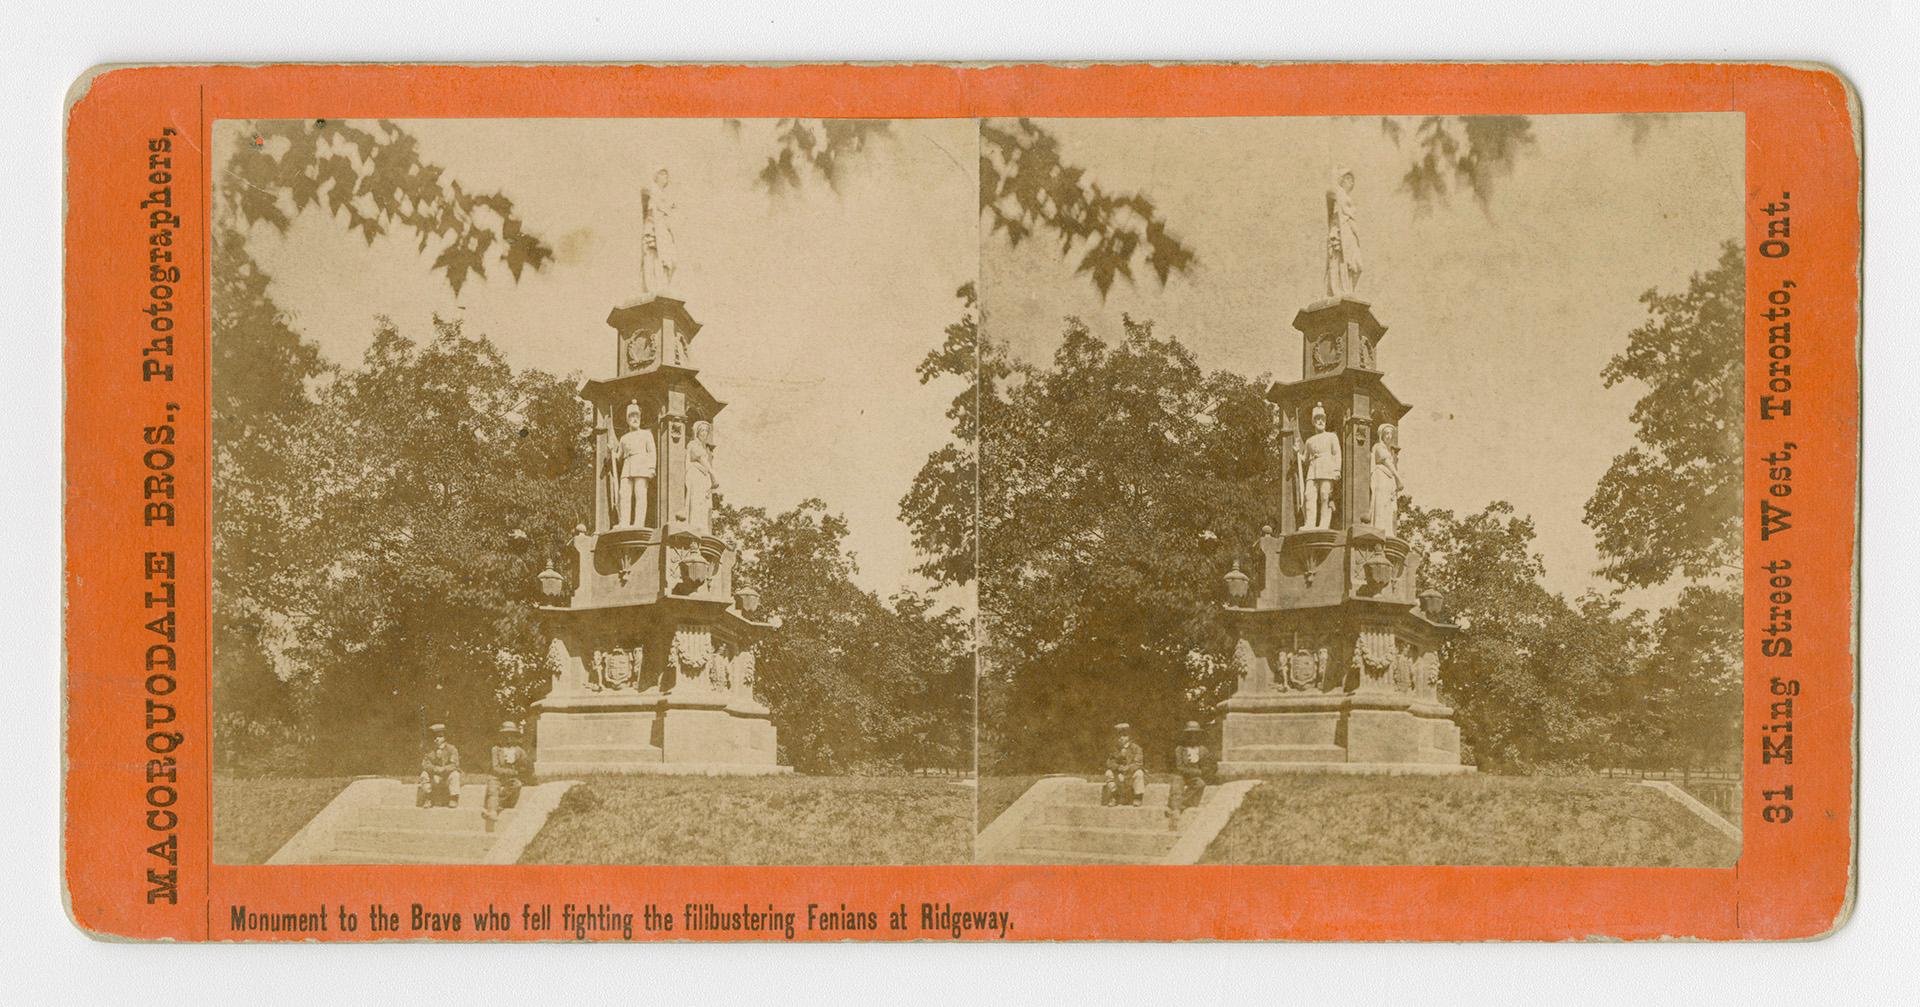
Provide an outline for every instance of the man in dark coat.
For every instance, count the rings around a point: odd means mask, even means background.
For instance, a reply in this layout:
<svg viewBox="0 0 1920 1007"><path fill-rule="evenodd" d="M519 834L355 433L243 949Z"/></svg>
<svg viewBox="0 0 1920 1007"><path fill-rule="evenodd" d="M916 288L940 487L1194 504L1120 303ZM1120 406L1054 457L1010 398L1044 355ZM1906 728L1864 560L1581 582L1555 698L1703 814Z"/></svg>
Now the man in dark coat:
<svg viewBox="0 0 1920 1007"><path fill-rule="evenodd" d="M523 786L532 777L532 762L522 744L520 727L511 720L501 723L499 741L492 747L490 765L491 777L486 787L483 814L486 830L491 831L501 811L515 807Z"/></svg>
<svg viewBox="0 0 1920 1007"><path fill-rule="evenodd" d="M1199 804L1212 771L1212 754L1204 744L1201 727L1197 722L1190 721L1185 725L1180 742L1174 752L1174 766L1176 777L1170 789L1167 813L1170 827L1177 827L1179 814L1186 809Z"/></svg>

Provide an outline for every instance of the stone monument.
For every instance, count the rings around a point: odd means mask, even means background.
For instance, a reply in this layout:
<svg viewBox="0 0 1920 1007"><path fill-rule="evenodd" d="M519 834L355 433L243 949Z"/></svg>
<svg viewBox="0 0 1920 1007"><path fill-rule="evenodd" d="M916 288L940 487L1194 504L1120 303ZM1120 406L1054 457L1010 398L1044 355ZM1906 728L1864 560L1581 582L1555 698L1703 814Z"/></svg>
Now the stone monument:
<svg viewBox="0 0 1920 1007"><path fill-rule="evenodd" d="M1345 173L1329 198L1328 297L1300 311L1292 323L1302 336L1302 380L1272 385L1267 396L1281 414L1284 472L1278 534L1269 527L1255 545L1258 561L1254 577L1236 567L1227 576L1227 619L1235 638L1236 689L1222 705L1221 771L1231 773L1302 771L1417 773L1471 772L1460 761L1459 731L1438 693L1438 647L1459 629L1447 618L1439 593L1418 591L1421 557L1397 536L1398 427L1409 408L1386 387L1377 357L1386 328L1351 290L1360 270L1350 202L1344 199L1352 175Z"/></svg>
<svg viewBox="0 0 1920 1007"><path fill-rule="evenodd" d="M716 489L712 427L724 405L700 383L689 352L700 327L682 302L660 290L672 273L669 238L662 241L664 170L649 193L647 233L643 248L643 297L611 310L616 374L584 382L579 394L592 406L595 472L592 526L577 526L572 542L571 580L551 566L539 576L547 602L536 609L550 638L551 691L537 703L536 771L544 776L598 772L626 773L768 774L792 771L777 762L776 729L754 690L756 643L777 626L757 619L759 594L736 580L737 551L711 531L712 495Z"/></svg>

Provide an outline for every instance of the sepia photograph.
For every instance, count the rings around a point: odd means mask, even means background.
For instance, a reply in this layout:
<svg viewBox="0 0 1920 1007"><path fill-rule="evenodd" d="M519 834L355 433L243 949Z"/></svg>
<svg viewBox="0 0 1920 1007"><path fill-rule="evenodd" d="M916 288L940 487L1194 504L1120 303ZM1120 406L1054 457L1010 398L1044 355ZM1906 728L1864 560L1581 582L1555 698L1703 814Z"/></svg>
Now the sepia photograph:
<svg viewBox="0 0 1920 1007"><path fill-rule="evenodd" d="M1850 927L1860 880L1861 116L1845 71L1812 62L753 63L141 65L90 70L66 97L62 894L75 931L104 942L945 943L1144 942L1706 942L1822 940Z"/></svg>
<svg viewBox="0 0 1920 1007"><path fill-rule="evenodd" d="M974 831L974 591L927 547L930 525L971 522L972 476L956 467L951 410L972 389L973 349L954 333L971 312L978 251L973 120L309 120L215 122L211 295L214 859L222 863L920 864L969 862Z"/></svg>
<svg viewBox="0 0 1920 1007"><path fill-rule="evenodd" d="M1715 114L983 120L981 132L978 592L981 617L979 861L1018 864L1498 865L1732 867L1740 854L1744 116Z"/></svg>
<svg viewBox="0 0 1920 1007"><path fill-rule="evenodd" d="M215 845L220 862L708 864L1116 863L1407 864L1730 867L1740 854L1742 115L1708 114L1187 119L223 121L217 124L213 312Z"/></svg>

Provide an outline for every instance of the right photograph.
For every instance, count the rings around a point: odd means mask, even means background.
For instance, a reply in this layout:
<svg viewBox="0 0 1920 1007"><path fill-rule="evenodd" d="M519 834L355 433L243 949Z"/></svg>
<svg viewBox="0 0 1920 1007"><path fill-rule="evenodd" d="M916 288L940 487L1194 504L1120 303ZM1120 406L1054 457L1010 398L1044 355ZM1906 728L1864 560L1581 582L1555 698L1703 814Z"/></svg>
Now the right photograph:
<svg viewBox="0 0 1920 1007"><path fill-rule="evenodd" d="M981 122L977 380L979 673L977 862L1033 864L1538 865L1731 868L1740 857L1744 116L1716 113L1567 116L1354 116L1334 118L991 119Z"/></svg>

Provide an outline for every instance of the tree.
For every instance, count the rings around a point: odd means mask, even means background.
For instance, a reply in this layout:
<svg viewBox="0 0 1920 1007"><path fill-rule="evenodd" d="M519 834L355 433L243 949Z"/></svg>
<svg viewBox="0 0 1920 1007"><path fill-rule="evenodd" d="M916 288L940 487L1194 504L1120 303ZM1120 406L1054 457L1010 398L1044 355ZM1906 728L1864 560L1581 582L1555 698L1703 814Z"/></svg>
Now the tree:
<svg viewBox="0 0 1920 1007"><path fill-rule="evenodd" d="M1420 508L1403 499L1401 533L1427 559L1422 571L1424 586L1442 592L1464 633L1442 649L1442 694L1452 704L1473 760L1484 769L1521 772L1618 763L1623 728L1642 706L1629 683L1645 664L1647 630L1639 613L1622 613L1618 599L1590 593L1572 605L1543 587L1544 563L1533 549L1534 524L1498 500L1478 513L1459 518L1450 510Z"/></svg>
<svg viewBox="0 0 1920 1007"><path fill-rule="evenodd" d="M995 772L1077 765L1090 760L1116 718L1136 723L1147 743L1165 751L1182 721L1222 698L1231 678L1227 639L1218 620L1215 589L1233 543L1253 540L1278 494L1275 421L1261 397L1262 382L1200 370L1184 345L1154 336L1151 324L1126 319L1124 337L1111 349L1078 321L1070 321L1051 368L1008 364L978 390L980 426L978 546L982 624L982 761ZM910 512L907 518L945 577L964 572L965 534ZM914 495L948 470L923 470Z"/></svg>
<svg viewBox="0 0 1920 1007"><path fill-rule="evenodd" d="M1650 722L1639 753L1641 764L1649 768L1700 767L1721 770L1739 767L1742 685L1742 643L1741 598L1736 590L1696 584L1685 587L1676 601L1659 615L1654 628L1654 646L1643 680L1649 706L1662 714Z"/></svg>
<svg viewBox="0 0 1920 1007"><path fill-rule="evenodd" d="M955 292L963 307L960 319L946 328L944 344L928 353L917 369L922 385L956 380L961 384L945 413L953 423L951 441L930 455L900 503L902 518L912 530L914 546L925 558L915 571L946 584L967 584L976 578L979 496L979 443L986 416L996 416L1001 400L1001 386L1014 373L1003 345L982 338L977 318L978 305L974 285L968 282Z"/></svg>
<svg viewBox="0 0 1920 1007"><path fill-rule="evenodd" d="M963 769L971 760L973 650L966 623L952 610L939 611L926 597L903 593L888 603L854 584L855 563L845 549L846 522L815 498L776 516L759 507L719 507L715 532L735 542L742 556L741 577L766 589L764 606L782 625L760 645L756 689L774 712L784 754L797 769L810 772L855 772L928 768Z"/></svg>
<svg viewBox="0 0 1920 1007"><path fill-rule="evenodd" d="M284 233L296 215L319 206L369 242L396 229L411 229L422 250L442 244L433 265L457 293L471 272L484 277L490 249L515 278L548 262L552 251L526 229L504 194L469 194L439 166L422 161L414 136L388 121L365 127L348 123L300 120L239 123L240 142L217 177L212 268L213 595L212 622L216 757L223 766L297 770L314 738L309 720L289 684L289 654L312 611L332 532L321 523L316 471L329 449L334 415L317 407L312 395L336 374L285 317L271 297L271 279L248 252L247 235L257 222Z"/></svg>
<svg viewBox="0 0 1920 1007"><path fill-rule="evenodd" d="M1586 505L1586 521L1594 529L1607 576L1631 587L1663 584L1677 575L1691 579L1735 577L1740 569L1740 500L1742 475L1744 260L1741 245L1727 241L1715 269L1693 275L1685 293L1665 295L1651 289L1641 295L1650 319L1629 334L1627 348L1610 360L1602 374L1608 388L1630 380L1647 386L1631 413L1638 443L1616 457Z"/></svg>
<svg viewBox="0 0 1920 1007"><path fill-rule="evenodd" d="M1164 285L1173 275L1189 273L1199 262L1193 249L1174 235L1148 195L1140 192L1109 192L1091 179L1087 168L1064 161L1055 135L1029 119L1011 121L981 120L979 212L989 219L992 233L1003 236L1012 248L1038 233L1057 243L1061 257L1079 253L1078 272L1087 276L1103 297L1120 277L1133 281L1136 260ZM835 119L780 119L775 123L773 146L755 180L772 195L781 196L800 190L807 175L817 175L834 188L847 161L869 149L875 139L890 134L890 123L878 120ZM726 120L728 128L738 134L743 130L739 120Z"/></svg>
<svg viewBox="0 0 1920 1007"><path fill-rule="evenodd" d="M1625 350L1611 358L1602 374L1608 387L1631 380L1647 387L1631 413L1637 443L1615 458L1586 505L1586 522L1594 529L1606 576L1630 587L1650 587L1683 581L1678 598L1656 619L1653 653L1639 686L1649 705L1641 759L1670 765L1722 767L1737 764L1740 726L1741 616L1740 583L1743 443L1744 255L1739 243L1728 241L1713 269L1692 275L1683 294L1643 293L1649 319L1629 334Z"/></svg>
<svg viewBox="0 0 1920 1007"><path fill-rule="evenodd" d="M301 736L276 655L289 642L292 616L303 608L308 583L304 577L316 513L299 458L316 428L307 385L331 373L315 348L295 332L268 295L270 279L229 235L213 248L211 422L215 478L212 487L212 590L213 690L220 699L215 727L215 752L225 765L296 761Z"/></svg>
<svg viewBox="0 0 1920 1007"><path fill-rule="evenodd" d="M436 320L434 335L416 346L389 323L380 327L360 366L343 374L319 399L328 432L301 461L318 502L318 564L302 570L315 595L292 654L314 748L331 772L388 772L411 763L422 726L441 719L454 728L456 743L484 750L485 726L525 709L547 682L545 641L530 611L539 570L588 512L578 488L592 484L588 430L569 383L537 371L515 374L485 337L467 337L460 323Z"/></svg>

